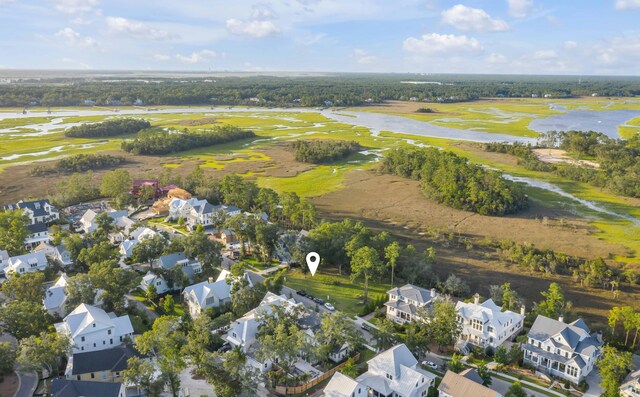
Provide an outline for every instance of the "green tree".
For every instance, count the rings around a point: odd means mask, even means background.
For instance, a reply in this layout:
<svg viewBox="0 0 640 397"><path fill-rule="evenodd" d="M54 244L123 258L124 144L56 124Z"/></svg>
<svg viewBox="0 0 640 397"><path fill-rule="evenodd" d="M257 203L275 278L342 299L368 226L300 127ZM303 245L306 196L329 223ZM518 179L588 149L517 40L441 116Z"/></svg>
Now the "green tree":
<svg viewBox="0 0 640 397"><path fill-rule="evenodd" d="M180 386L180 372L186 368L186 363L184 355L182 353L186 340L185 334L181 330L179 317L163 316L155 320L151 330L146 332L137 338L136 348L143 354L153 356L163 377L172 395L175 397L179 396Z"/></svg>
<svg viewBox="0 0 640 397"><path fill-rule="evenodd" d="M107 262L96 263L91 266L88 274L93 285L98 289L103 290L100 297L103 301L103 307L107 310L113 310L120 311L124 309L125 305L125 296L134 288L139 285L141 278L137 273L121 268L116 261L105 261Z"/></svg>
<svg viewBox="0 0 640 397"><path fill-rule="evenodd" d="M42 299L44 292L44 287L45 277L43 272L34 272L33 273L19 274L15 274L10 278L2 283L1 290L4 295L10 300L37 302Z"/></svg>
<svg viewBox="0 0 640 397"><path fill-rule="evenodd" d="M129 384L134 385L139 391L143 391L145 396L152 397L160 397L164 388L163 379L156 379L154 375L155 369L152 363L140 357L130 357L127 362L127 369L123 371L123 379Z"/></svg>
<svg viewBox="0 0 640 397"><path fill-rule="evenodd" d="M261 329L257 338L260 345L256 352L256 357L260 360L264 361L269 360L273 362L277 362L279 367L287 374L292 373L294 363L298 360L298 352L305 349L306 340L303 332L295 325L287 325L285 321L279 320L271 332L265 332Z"/></svg>
<svg viewBox="0 0 640 397"><path fill-rule="evenodd" d="M185 251L185 255L191 258L197 258L204 268L210 271L214 268L220 265L222 260L220 252L222 247L219 242L211 240L208 235L204 231L202 225L199 225L194 232L186 236L183 240L183 244Z"/></svg>
<svg viewBox="0 0 640 397"><path fill-rule="evenodd" d="M16 361L16 352L11 342L0 342L0 375L4 375L10 373L14 370L14 365Z"/></svg>
<svg viewBox="0 0 640 397"><path fill-rule="evenodd" d="M394 241L385 248L385 257L388 261L388 265L391 269L391 285L393 286L394 282L395 266L396 268L397 261L400 255L400 246L398 242Z"/></svg>
<svg viewBox="0 0 640 397"><path fill-rule="evenodd" d="M430 337L428 327L427 325L421 322L413 321L405 325L405 331L404 342L407 347L415 356L420 357L424 356L428 351L428 345L430 341Z"/></svg>
<svg viewBox="0 0 640 397"><path fill-rule="evenodd" d="M440 350L445 346L453 345L457 339L461 331L461 325L458 321L455 306L450 300L438 300L433 305L431 309L421 313L419 317L426 319L428 326L428 332L430 337L438 346Z"/></svg>
<svg viewBox="0 0 640 397"><path fill-rule="evenodd" d="M365 306L368 300L368 291L370 279L380 276L384 270L384 266L376 250L370 247L361 247L355 251L351 259L351 279L354 280L361 278L364 280L364 292L363 299Z"/></svg>
<svg viewBox="0 0 640 397"><path fill-rule="evenodd" d="M105 173L100 186L100 192L102 196L114 198L128 193L132 186L132 179L127 170L120 169L119 169Z"/></svg>
<svg viewBox="0 0 640 397"><path fill-rule="evenodd" d="M97 291L93 284L89 275L81 273L71 277L67 280L67 284L65 291L67 298L65 304L65 309L68 313L72 311L78 306L83 303L85 304L94 305Z"/></svg>
<svg viewBox="0 0 640 397"><path fill-rule="evenodd" d="M187 336L187 342L185 347L185 351L199 374L206 375L207 367L210 362L211 352L220 338L218 335L217 341L211 330L215 329L209 316L205 315L201 315L194 319L191 325L190 331Z"/></svg>
<svg viewBox="0 0 640 397"><path fill-rule="evenodd" d="M485 362L481 362L480 364L477 368L477 372L480 377L483 381L482 385L486 386L490 386L492 383L492 378L491 373L487 366Z"/></svg>
<svg viewBox="0 0 640 397"><path fill-rule="evenodd" d="M376 347L380 350L386 350L390 348L396 344L398 340L397 334L396 334L393 322L385 318L383 319L379 319L376 324L377 327L372 329L370 332L372 336L376 343Z"/></svg>
<svg viewBox="0 0 640 397"><path fill-rule="evenodd" d="M600 384L605 392L604 392L603 396L608 397L618 397L620 394L620 387L624 379L632 367L632 353L620 351L611 346L603 346L602 353L602 358L599 360L598 365L602 379Z"/></svg>
<svg viewBox="0 0 640 397"><path fill-rule="evenodd" d="M105 242L109 239L109 235L116 230L115 220L106 212L102 212L96 216L94 221L96 225L96 230L93 232L92 239L97 242Z"/></svg>
<svg viewBox="0 0 640 397"><path fill-rule="evenodd" d="M456 373L460 373L464 369L464 365L461 360L462 356L459 355L454 353L450 361L448 362L447 369L451 371Z"/></svg>
<svg viewBox="0 0 640 397"><path fill-rule="evenodd" d="M36 335L46 330L50 321L40 301L33 302L27 301L13 301L0 308L0 318L3 320L0 323L0 330L8 333L20 340Z"/></svg>
<svg viewBox="0 0 640 397"><path fill-rule="evenodd" d="M169 314L174 312L175 308L175 303L174 299L172 295L167 295L164 300L163 308L165 312Z"/></svg>
<svg viewBox="0 0 640 397"><path fill-rule="evenodd" d="M278 226L275 224L268 224L265 222L258 222L255 227L256 237L256 242L259 247L259 251L263 261L266 264L270 263L274 253L277 240L278 240Z"/></svg>
<svg viewBox="0 0 640 397"><path fill-rule="evenodd" d="M25 252L25 243L26 239L30 233L27 227L29 223L29 219L19 211L0 211L0 250L4 250L8 251L10 255L18 255Z"/></svg>
<svg viewBox="0 0 640 397"><path fill-rule="evenodd" d="M158 298L158 294L157 289L154 284L149 284L151 285L148 285L145 291L145 297L148 301L153 302Z"/></svg>
<svg viewBox="0 0 640 397"><path fill-rule="evenodd" d="M356 378L359 374L358 368L357 367L356 362L353 357L349 357L340 371L343 374L352 378Z"/></svg>
<svg viewBox="0 0 640 397"><path fill-rule="evenodd" d="M154 235L156 236L144 239L134 246L132 253L132 260L136 263L142 263L146 262L151 265L153 260L159 258L163 253L167 244L167 240L161 235Z"/></svg>
<svg viewBox="0 0 640 397"><path fill-rule="evenodd" d="M521 383L516 381L509 388L506 394L505 393L505 397L527 397L527 394L523 387Z"/></svg>
<svg viewBox="0 0 640 397"><path fill-rule="evenodd" d="M20 341L17 354L17 363L26 368L35 370L39 370L45 367L51 374L60 362L60 359L71 351L71 344L70 339L55 333L42 332L38 335L31 336Z"/></svg>
<svg viewBox="0 0 640 397"><path fill-rule="evenodd" d="M316 340L318 343L318 356L321 360L326 362L329 358L329 354L340 348L346 343L350 351L354 351L360 348L364 342L361 332L357 329L353 321L345 314L341 312L334 313L325 313L321 315L321 324L319 332L316 335Z"/></svg>
<svg viewBox="0 0 640 397"><path fill-rule="evenodd" d="M510 359L507 348L503 345L500 345L500 346L496 348L494 355L494 359L497 363L505 365L509 363Z"/></svg>
<svg viewBox="0 0 640 397"><path fill-rule="evenodd" d="M564 293L560 286L555 282L550 284L548 291L541 292L541 294L545 299L538 304L535 309L536 313L550 318L557 318L561 315L565 316L568 312L570 304L565 300Z"/></svg>
<svg viewBox="0 0 640 397"><path fill-rule="evenodd" d="M111 245L108 241L100 241L100 242L92 246L81 249L77 259L78 264L81 264L88 267L94 264L109 261L115 261L119 259L119 254L115 247Z"/></svg>

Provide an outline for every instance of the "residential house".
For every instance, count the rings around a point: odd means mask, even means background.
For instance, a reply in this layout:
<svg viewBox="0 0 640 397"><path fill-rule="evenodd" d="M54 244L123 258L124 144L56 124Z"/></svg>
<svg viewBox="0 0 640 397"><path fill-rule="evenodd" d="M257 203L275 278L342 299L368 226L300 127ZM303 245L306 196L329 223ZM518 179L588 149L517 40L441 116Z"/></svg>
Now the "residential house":
<svg viewBox="0 0 640 397"><path fill-rule="evenodd" d="M208 308L222 306L231 302L231 285L225 280L213 281L213 278L209 278L209 280L193 285L186 287L183 292L184 299L187 303L191 317L195 318Z"/></svg>
<svg viewBox="0 0 640 397"><path fill-rule="evenodd" d="M66 315L65 306L67 299L66 290L68 279L68 277L64 272L55 283L45 291L45 296L43 301L45 310L51 315L60 317L61 318Z"/></svg>
<svg viewBox="0 0 640 397"><path fill-rule="evenodd" d="M131 338L133 334L133 328L128 315L118 317L113 313L107 313L103 310L99 308L85 304L81 304L69 314L64 319L61 323L55 324L57 332L69 337L73 345L72 349L73 353L102 350L112 348L123 344L126 338Z"/></svg>
<svg viewBox="0 0 640 397"><path fill-rule="evenodd" d="M120 232L114 236L116 241L120 241L119 252L122 257L128 258L132 256L134 247L142 241L155 237L158 233L150 228L144 227L138 227L132 232L127 236L124 232Z"/></svg>
<svg viewBox="0 0 640 397"><path fill-rule="evenodd" d="M22 200L15 204L5 205L3 209L13 211L22 210L24 214L28 217L31 225L41 223L48 224L59 219L60 215L58 210L50 204L49 200L45 199L44 200L28 201L24 201Z"/></svg>
<svg viewBox="0 0 640 397"><path fill-rule="evenodd" d="M11 273L22 274L38 271L44 271L48 265L48 261L45 252L40 251L12 257L8 258L7 264L3 271L8 278Z"/></svg>
<svg viewBox="0 0 640 397"><path fill-rule="evenodd" d="M369 388L365 386L352 378L337 371L324 389L324 397L367 397Z"/></svg>
<svg viewBox="0 0 640 397"><path fill-rule="evenodd" d="M208 204L208 200L200 200L196 198L185 199L177 198L172 198L169 204L169 214L167 219L171 221L178 221L179 218L185 219L191 212L195 207L199 207L203 205Z"/></svg>
<svg viewBox="0 0 640 397"><path fill-rule="evenodd" d="M49 394L53 397L126 397L126 390L123 383L113 383L89 381L83 381L63 379L57 378L52 381Z"/></svg>
<svg viewBox="0 0 640 397"><path fill-rule="evenodd" d="M435 300L439 298L439 294L433 288L429 290L409 284L407 284L399 288L394 288L388 291L389 300L385 305L387 308L387 318L392 321L401 324L407 323L413 320L419 319L419 309L431 306Z"/></svg>
<svg viewBox="0 0 640 397"><path fill-rule="evenodd" d="M54 247L54 252L52 258L60 262L64 267L69 267L67 266L73 265L73 260L72 260L70 251L63 244Z"/></svg>
<svg viewBox="0 0 640 397"><path fill-rule="evenodd" d="M368 371L357 377L356 381L370 389L369 395L374 396L390 396L419 397L426 396L429 388L435 384L436 375L424 370L419 365L416 359L406 346L405 344L399 344L379 354L367 362L368 366Z"/></svg>
<svg viewBox="0 0 640 397"><path fill-rule="evenodd" d="M26 238L25 243L25 247L28 249L32 249L37 246L41 243L49 243L51 240L49 233L47 224L43 223L35 223L27 226L29 233Z"/></svg>
<svg viewBox="0 0 640 397"><path fill-rule="evenodd" d="M141 189L145 186L149 186L154 189L156 193L155 195L157 198L160 194L160 188L158 180L138 179L133 180L133 184L131 192L134 195L139 195Z"/></svg>
<svg viewBox="0 0 640 397"><path fill-rule="evenodd" d="M623 397L640 397L640 356L634 354L632 357L632 371L628 374L620 388L620 395Z"/></svg>
<svg viewBox="0 0 640 397"><path fill-rule="evenodd" d="M439 397L502 397L501 394L489 388L482 385L482 379L475 369L468 369L458 374L452 371L447 371L440 384L438 387Z"/></svg>
<svg viewBox="0 0 640 397"><path fill-rule="evenodd" d="M481 304L479 302L479 295L475 295L473 303L467 303L460 301L456 304L457 317L459 322L462 326L462 330L459 339L463 344L469 343L482 348L496 348L508 340L512 340L522 329L524 324L525 312L524 305L521 309L519 314L508 310L504 311L494 303L492 299L488 299Z"/></svg>
<svg viewBox="0 0 640 397"><path fill-rule="evenodd" d="M118 347L96 351L77 353L73 354L68 362L65 373L66 378L71 380L86 381L109 382L123 382L123 372L128 367L127 363L128 359L134 357L147 358L141 354L131 345L123 345Z"/></svg>
<svg viewBox="0 0 640 397"><path fill-rule="evenodd" d="M79 221L81 229L87 234L92 233L97 229L97 225L95 219L100 214L92 209L88 209L83 215ZM117 226L121 227L133 224L133 221L128 219L128 212L125 210L121 210L117 211L111 211L107 212L107 215L112 218Z"/></svg>
<svg viewBox="0 0 640 397"><path fill-rule="evenodd" d="M0 250L0 271L2 271L8 264L10 257L10 256L7 250Z"/></svg>
<svg viewBox="0 0 640 397"><path fill-rule="evenodd" d="M163 268L167 270L173 269L177 267L180 267L185 275L191 280L192 280L195 275L202 272L202 265L196 260L191 259L187 258L183 252L178 252L167 255L162 256L157 260L157 264Z"/></svg>
<svg viewBox="0 0 640 397"><path fill-rule="evenodd" d="M143 291L147 291L148 287L152 285L156 288L156 294L163 295L171 291L165 279L161 275L157 275L149 271L143 278L141 282L140 287Z"/></svg>
<svg viewBox="0 0 640 397"><path fill-rule="evenodd" d="M576 384L580 383L594 368L596 363L600 356L601 338L599 334L592 334L583 320L579 319L569 324L565 323L562 316L557 320L539 315L536 319L528 334L527 343L523 345L524 355L524 363L534 366L537 370L546 374L562 378Z"/></svg>

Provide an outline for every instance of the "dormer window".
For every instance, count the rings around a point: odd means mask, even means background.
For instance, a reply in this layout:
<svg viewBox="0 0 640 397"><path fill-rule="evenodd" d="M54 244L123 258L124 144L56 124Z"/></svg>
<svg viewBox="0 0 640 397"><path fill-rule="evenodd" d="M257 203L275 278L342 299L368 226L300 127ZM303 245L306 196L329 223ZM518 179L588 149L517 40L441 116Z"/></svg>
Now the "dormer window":
<svg viewBox="0 0 640 397"><path fill-rule="evenodd" d="M393 376L387 373L388 374L385 374L387 379L392 380L393 380Z"/></svg>
<svg viewBox="0 0 640 397"><path fill-rule="evenodd" d="M96 326L95 322L94 324L93 322L92 327L95 328Z"/></svg>

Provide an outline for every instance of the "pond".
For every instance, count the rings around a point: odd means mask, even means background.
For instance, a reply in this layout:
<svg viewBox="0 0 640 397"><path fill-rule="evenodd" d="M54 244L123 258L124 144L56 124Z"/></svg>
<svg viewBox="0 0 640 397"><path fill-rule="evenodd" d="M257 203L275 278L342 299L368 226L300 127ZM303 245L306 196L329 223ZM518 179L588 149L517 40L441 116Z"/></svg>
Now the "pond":
<svg viewBox="0 0 640 397"><path fill-rule="evenodd" d="M546 118L541 118L535 119L529 124L529 128L535 131L542 133L550 131L567 131L571 130L582 131L587 131L591 130L603 133L612 138L620 138L618 130L618 126L624 125L630 120L640 116L640 111L628 110L612 110L602 111L580 110L565 110L566 113L556 114Z"/></svg>

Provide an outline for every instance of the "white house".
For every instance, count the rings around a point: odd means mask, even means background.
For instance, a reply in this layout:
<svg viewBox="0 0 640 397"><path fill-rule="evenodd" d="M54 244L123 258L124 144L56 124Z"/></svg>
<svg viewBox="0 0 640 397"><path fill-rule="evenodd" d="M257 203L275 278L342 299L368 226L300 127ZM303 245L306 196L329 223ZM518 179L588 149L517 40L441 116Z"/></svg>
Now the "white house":
<svg viewBox="0 0 640 397"><path fill-rule="evenodd" d="M501 394L489 388L482 385L482 379L475 369L468 369L459 373L459 374L452 371L447 371L438 388L439 397L502 397Z"/></svg>
<svg viewBox="0 0 640 397"><path fill-rule="evenodd" d="M151 238L159 234L154 230L147 227L137 227L135 230L131 231L131 225L127 225L126 219L132 222L129 218L121 218L120 223L125 226L119 231L115 233L112 233L111 238L112 242L117 243L128 241L142 241L146 239Z"/></svg>
<svg viewBox="0 0 640 397"><path fill-rule="evenodd" d="M502 311L501 307L497 306L491 298L479 304L479 295L476 294L473 303L467 303L460 301L456 304L457 317L459 322L462 326L462 330L458 340L464 344L469 343L484 348L495 348L501 345L506 341L515 337L523 328L525 315L523 306L519 314L511 311Z"/></svg>
<svg viewBox="0 0 640 397"><path fill-rule="evenodd" d="M73 264L73 260L72 260L70 251L63 245L62 244L54 247L54 252L52 256L52 258L60 262L65 267L69 266Z"/></svg>
<svg viewBox="0 0 640 397"><path fill-rule="evenodd" d="M27 226L29 233L25 241L25 246L27 249L31 249L35 247L41 243L48 243L52 240L49 234L48 227L45 223L35 223Z"/></svg>
<svg viewBox="0 0 640 397"><path fill-rule="evenodd" d="M357 377L356 381L370 389L369 395L378 396L387 396L420 397L425 396L429 388L435 384L436 375L421 369L416 359L404 343L393 347L379 354L367 362L368 366L368 371Z"/></svg>
<svg viewBox="0 0 640 397"><path fill-rule="evenodd" d="M71 351L74 353L88 351L94 351L107 349L122 345L127 337L131 338L133 334L133 328L128 315L118 317L113 313L107 313L103 310L99 308L85 304L81 304L74 310L64 318L63 322L55 324L57 332L70 338L73 346Z"/></svg>
<svg viewBox="0 0 640 397"><path fill-rule="evenodd" d="M8 258L7 264L4 270L6 276L9 277L11 273L21 274L39 271L44 271L48 265L48 261L45 253L41 251L12 257Z"/></svg>
<svg viewBox="0 0 640 397"><path fill-rule="evenodd" d="M66 289L68 278L64 272L54 284L45 291L44 303L44 307L47 312L52 315L61 317L65 316L65 304L67 300Z"/></svg>
<svg viewBox="0 0 640 397"><path fill-rule="evenodd" d="M633 355L632 371L628 374L620 388L620 395L623 397L640 397L640 356Z"/></svg>
<svg viewBox="0 0 640 397"><path fill-rule="evenodd" d="M83 215L79 221L81 229L86 233L93 233L97 229L97 225L95 220L99 213L89 208ZM113 211L107 212L107 215L113 219L115 224L120 227L125 227L133 223L128 217L128 212L125 210L118 211ZM126 218L129 222L125 221Z"/></svg>
<svg viewBox="0 0 640 397"><path fill-rule="evenodd" d="M155 237L159 233L149 228L143 227L139 227L127 236L126 236L124 232L119 232L114 236L118 236L113 241L120 241L119 250L120 255L126 258L131 257L135 246L142 241Z"/></svg>
<svg viewBox="0 0 640 397"><path fill-rule="evenodd" d="M191 280L194 276L194 275L202 272L202 267L199 261L187 258L183 252L174 253L160 257L157 261L158 265L167 270L172 269L176 267L180 267L185 275Z"/></svg>
<svg viewBox="0 0 640 397"><path fill-rule="evenodd" d="M409 284L407 284L402 287L392 289L386 292L389 296L389 300L385 305L387 308L387 318L392 321L401 324L407 323L413 320L419 319L418 312L421 308L431 306L435 300L439 298L439 294L433 288L429 290Z"/></svg>
<svg viewBox="0 0 640 397"><path fill-rule="evenodd" d="M213 277L208 279L210 280L189 286L184 289L183 294L184 298L188 305L190 315L195 318L208 308L221 306L231 302L231 285L225 280L213 281Z"/></svg>
<svg viewBox="0 0 640 397"><path fill-rule="evenodd" d="M4 206L4 209L13 211L22 210L24 214L29 218L31 224L43 223L47 224L59 219L59 211L50 204L49 200L45 199L46 200L26 201L22 200L15 204L8 205Z"/></svg>
<svg viewBox="0 0 640 397"><path fill-rule="evenodd" d="M156 292L160 295L170 292L170 289L165 279L161 275L157 275L153 273L149 272L143 277L141 282L140 287L145 292L149 286L152 285L156 287Z"/></svg>
<svg viewBox="0 0 640 397"><path fill-rule="evenodd" d="M580 383L593 369L600 356L600 348L603 342L598 334L591 334L589 328L581 318L569 324L564 323L562 316L557 320L538 315L528 334L527 343L523 345L524 355L524 362L534 366L540 372L562 378L576 384Z"/></svg>
<svg viewBox="0 0 640 397"><path fill-rule="evenodd" d="M339 372L336 372L324 389L324 397L367 397L369 388L350 377Z"/></svg>

